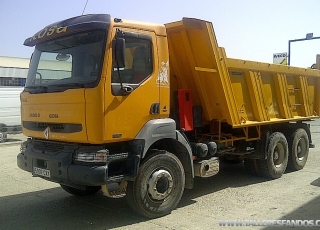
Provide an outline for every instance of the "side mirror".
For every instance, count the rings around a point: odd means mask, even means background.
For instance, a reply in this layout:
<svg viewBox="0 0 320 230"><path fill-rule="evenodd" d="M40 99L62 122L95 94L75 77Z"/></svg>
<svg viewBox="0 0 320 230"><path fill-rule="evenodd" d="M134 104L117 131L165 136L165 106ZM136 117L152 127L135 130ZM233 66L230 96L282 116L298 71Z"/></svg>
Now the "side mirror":
<svg viewBox="0 0 320 230"><path fill-rule="evenodd" d="M116 68L124 68L125 66L125 50L126 48L125 43L125 39L123 38L115 38L117 39L113 40L113 67Z"/></svg>

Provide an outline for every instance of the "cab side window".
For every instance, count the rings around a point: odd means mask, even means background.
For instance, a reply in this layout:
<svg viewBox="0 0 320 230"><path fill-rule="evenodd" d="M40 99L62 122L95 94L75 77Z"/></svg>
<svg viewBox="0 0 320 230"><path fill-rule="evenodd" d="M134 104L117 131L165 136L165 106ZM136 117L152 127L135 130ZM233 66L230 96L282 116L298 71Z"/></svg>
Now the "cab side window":
<svg viewBox="0 0 320 230"><path fill-rule="evenodd" d="M125 51L126 59L125 68L113 68L112 75L112 83L120 83L120 77L122 82L122 83L135 84L139 84L148 78L151 74L153 70L152 53L152 45L151 40L145 39L133 38L125 38L126 49ZM112 65L115 66L117 65Z"/></svg>

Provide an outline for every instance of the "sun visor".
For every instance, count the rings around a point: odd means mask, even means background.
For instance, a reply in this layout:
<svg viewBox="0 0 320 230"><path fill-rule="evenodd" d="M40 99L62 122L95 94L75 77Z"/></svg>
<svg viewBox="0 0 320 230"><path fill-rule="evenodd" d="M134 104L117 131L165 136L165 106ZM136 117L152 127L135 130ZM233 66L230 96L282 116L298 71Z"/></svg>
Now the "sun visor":
<svg viewBox="0 0 320 230"><path fill-rule="evenodd" d="M75 33L89 30L102 29L106 29L109 27L111 18L109 14L97 14L93 15L84 15L64 20L50 25L41 30L31 37L25 40L24 45L32 47L42 42L53 39L57 37L63 36Z"/></svg>

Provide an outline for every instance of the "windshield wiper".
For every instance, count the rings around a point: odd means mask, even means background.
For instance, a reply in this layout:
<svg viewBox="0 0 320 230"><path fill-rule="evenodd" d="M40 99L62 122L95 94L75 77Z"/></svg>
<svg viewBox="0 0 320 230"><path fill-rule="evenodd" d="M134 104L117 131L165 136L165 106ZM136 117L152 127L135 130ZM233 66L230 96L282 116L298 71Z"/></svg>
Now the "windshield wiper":
<svg viewBox="0 0 320 230"><path fill-rule="evenodd" d="M65 87L72 87L83 88L84 86L84 84L80 83L65 83L61 84L54 84L49 86Z"/></svg>
<svg viewBox="0 0 320 230"><path fill-rule="evenodd" d="M46 86L26 86L25 89L29 89L40 90L38 91L33 92L35 93L46 93L48 89L48 87ZM29 90L27 91L30 92Z"/></svg>

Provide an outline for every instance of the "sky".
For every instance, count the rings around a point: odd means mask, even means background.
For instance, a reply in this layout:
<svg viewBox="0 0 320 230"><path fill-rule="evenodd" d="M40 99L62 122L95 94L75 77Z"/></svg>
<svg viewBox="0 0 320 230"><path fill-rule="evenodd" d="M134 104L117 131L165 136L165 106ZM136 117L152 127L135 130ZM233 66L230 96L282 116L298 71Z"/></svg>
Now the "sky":
<svg viewBox="0 0 320 230"><path fill-rule="evenodd" d="M84 9L84 14L101 13L109 14L113 17L159 23L163 24L180 20L185 17L202 19L213 23L219 46L224 46L228 57L255 61L273 63L273 53L288 52L288 40L305 38L307 33L313 33L313 37L320 37L320 0L314 0L194 0L163 0L159 1L145 0L125 0L119 1L97 0L54 0L0 0L0 56L19 57L29 58L33 52L33 48L23 46L23 41L48 25L61 20L80 15ZM291 66L309 67L316 61L316 54L320 54L320 39L311 40L291 43Z"/></svg>

